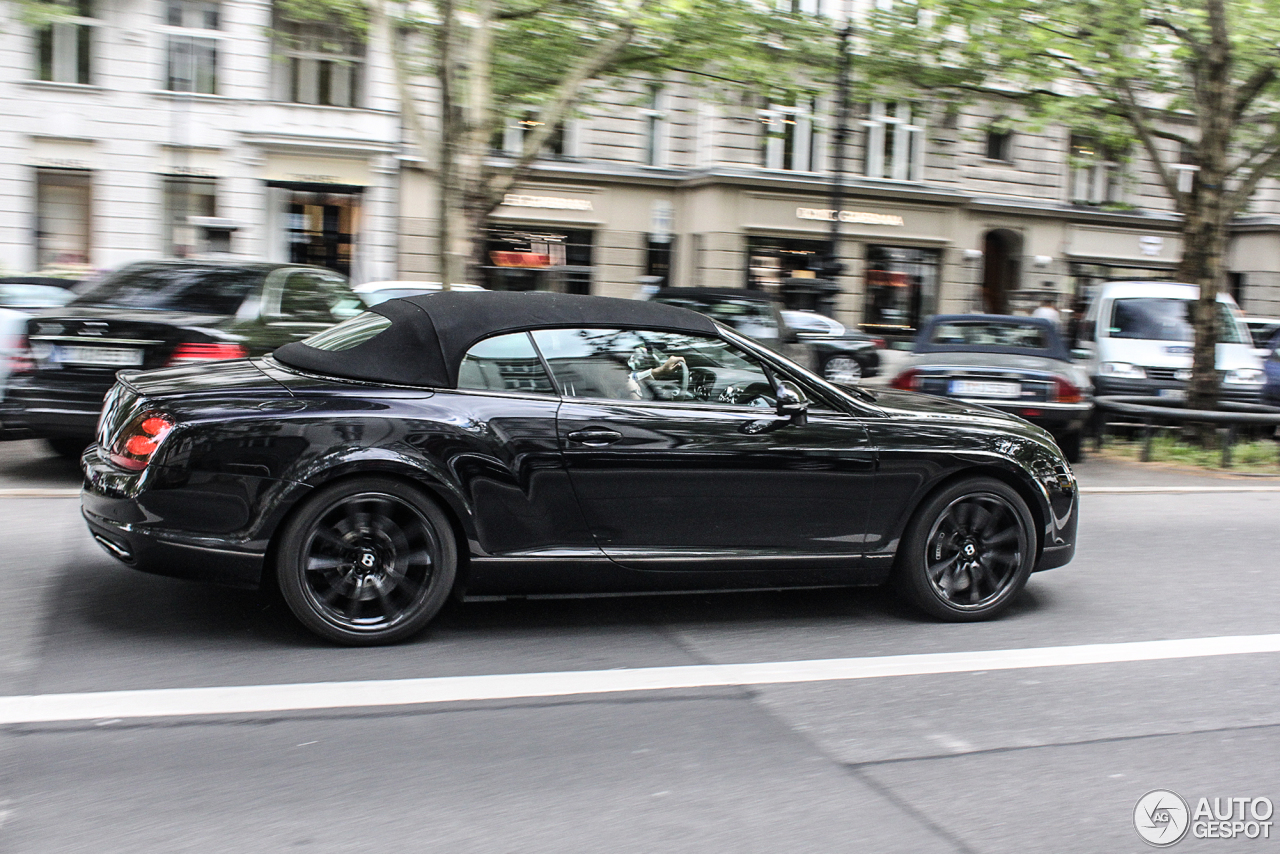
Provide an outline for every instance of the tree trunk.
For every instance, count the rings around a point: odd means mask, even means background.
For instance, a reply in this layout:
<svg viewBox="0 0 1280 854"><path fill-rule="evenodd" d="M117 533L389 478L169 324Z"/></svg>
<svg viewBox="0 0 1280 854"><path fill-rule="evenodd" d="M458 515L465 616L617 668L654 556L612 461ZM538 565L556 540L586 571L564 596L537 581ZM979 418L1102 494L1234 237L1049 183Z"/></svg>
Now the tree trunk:
<svg viewBox="0 0 1280 854"><path fill-rule="evenodd" d="M1227 154L1233 120L1234 92L1231 83L1232 57L1223 0L1204 0L1210 39L1194 55L1195 102L1200 134L1196 150L1199 167L1184 215L1184 248L1179 270L1182 281L1197 285L1200 290L1193 317L1195 334L1191 383L1188 392L1188 406L1193 409L1212 409L1216 407L1221 377L1216 366L1217 322L1217 296L1223 284L1222 264L1228 214L1224 205Z"/></svg>

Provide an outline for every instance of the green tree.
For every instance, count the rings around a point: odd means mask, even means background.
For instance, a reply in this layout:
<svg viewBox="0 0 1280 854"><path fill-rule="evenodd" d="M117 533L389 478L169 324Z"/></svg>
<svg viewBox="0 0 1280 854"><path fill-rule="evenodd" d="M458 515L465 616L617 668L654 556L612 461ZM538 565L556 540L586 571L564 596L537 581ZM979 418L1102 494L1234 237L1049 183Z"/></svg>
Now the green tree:
<svg viewBox="0 0 1280 854"><path fill-rule="evenodd" d="M1280 166L1280 1L1267 0L921 0L910 5L901 3L872 15L860 32L866 47L861 70L871 85L964 99L993 99L1017 104L1027 121L1065 123L1120 151L1135 144L1149 161L1182 220L1183 249L1177 276L1201 288L1194 314L1195 337L1190 407L1213 408L1221 382L1214 363L1218 331L1215 300L1224 283L1223 258L1229 222L1243 209L1261 181ZM1180 189L1176 166L1181 162L1197 167L1189 190Z"/></svg>
<svg viewBox="0 0 1280 854"><path fill-rule="evenodd" d="M507 192L526 178L550 139L563 122L588 105L603 88L638 80L703 83L708 92L754 91L775 96L827 90L834 65L834 32L828 20L747 0L434 0L428 3L375 0L282 0L281 7L290 18L342 20L351 30L372 27L387 34L402 102L402 118L429 169L434 169L440 190L436 214L443 284L480 279L486 222ZM507 161L492 158L492 140L514 114L532 110L520 153ZM416 95L424 81L435 93L438 115L426 116Z"/></svg>

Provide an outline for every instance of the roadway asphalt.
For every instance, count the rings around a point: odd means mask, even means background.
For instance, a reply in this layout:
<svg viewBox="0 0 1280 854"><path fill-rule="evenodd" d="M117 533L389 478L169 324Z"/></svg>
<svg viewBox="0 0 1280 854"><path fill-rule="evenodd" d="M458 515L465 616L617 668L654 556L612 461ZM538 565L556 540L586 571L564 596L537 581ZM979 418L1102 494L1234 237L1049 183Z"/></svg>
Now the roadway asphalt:
<svg viewBox="0 0 1280 854"><path fill-rule="evenodd" d="M1280 802L1280 653L1266 653L1014 669L977 669L880 678L467 701L427 705L12 724L0 730L0 851L11 852L509 852L1120 852L1149 850L1132 825L1134 804L1148 790L1167 787L1187 799L1265 796ZM451 604L424 636L392 649L351 650L329 647L301 630L276 602L250 594L142 575L112 562L86 536L72 498L0 498L6 524L0 605L0 694L19 695L800 661L1277 634L1280 492L1173 492L1157 494L1088 494L1084 498L1078 555L1070 566L1038 575L1006 618L977 625L941 625L919 617L879 589ZM1280 485L1279 480L1213 477L1090 460L1078 468L1088 488ZM32 443L0 444L0 489L72 489L76 472ZM1273 840L1188 839L1176 851L1271 851Z"/></svg>

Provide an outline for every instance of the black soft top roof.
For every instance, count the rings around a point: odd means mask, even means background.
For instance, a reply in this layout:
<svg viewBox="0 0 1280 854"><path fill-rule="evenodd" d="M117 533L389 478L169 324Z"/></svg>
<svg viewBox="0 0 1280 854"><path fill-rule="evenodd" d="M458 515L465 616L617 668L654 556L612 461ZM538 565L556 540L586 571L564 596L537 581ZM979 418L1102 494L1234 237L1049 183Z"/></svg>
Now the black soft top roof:
<svg viewBox="0 0 1280 854"><path fill-rule="evenodd" d="M327 375L378 382L455 389L460 362L467 351L480 340L502 333L536 329L578 327L656 329L714 336L717 328L709 318L687 309L645 301L540 292L455 292L449 291L389 300L368 309L389 319L392 326L360 344L346 350L321 350L298 341L275 350L275 358L285 365Z"/></svg>

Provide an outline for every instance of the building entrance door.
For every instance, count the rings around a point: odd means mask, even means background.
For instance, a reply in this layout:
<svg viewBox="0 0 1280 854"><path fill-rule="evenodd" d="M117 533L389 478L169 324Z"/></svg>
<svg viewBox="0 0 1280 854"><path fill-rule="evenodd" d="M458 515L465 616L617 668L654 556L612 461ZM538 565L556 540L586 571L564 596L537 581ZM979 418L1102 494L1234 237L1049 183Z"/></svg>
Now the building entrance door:
<svg viewBox="0 0 1280 854"><path fill-rule="evenodd" d="M1022 250L1022 237L1015 232L1005 229L994 229L985 235L983 244L984 258L982 285L982 304L984 312L992 314L1007 314L1009 310L1009 292L1019 287Z"/></svg>

